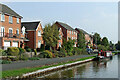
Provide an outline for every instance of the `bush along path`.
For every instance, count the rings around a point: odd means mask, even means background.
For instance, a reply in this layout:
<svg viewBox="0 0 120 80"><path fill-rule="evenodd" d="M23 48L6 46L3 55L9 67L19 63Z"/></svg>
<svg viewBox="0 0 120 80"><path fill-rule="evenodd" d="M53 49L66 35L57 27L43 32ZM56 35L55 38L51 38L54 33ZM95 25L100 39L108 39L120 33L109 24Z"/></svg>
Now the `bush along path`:
<svg viewBox="0 0 120 80"><path fill-rule="evenodd" d="M2 78L9 78L10 77L15 78L17 76L22 76L23 74L35 71L48 68L53 67L54 67L67 64L73 63L78 61L82 61L94 58L96 57L92 55L90 55L87 57L83 56L85 57L81 56L83 57L78 59L65 62L55 63L57 64L46 65L39 67L33 67L29 68L31 67L27 68L23 68L14 70L10 70L4 71L2 73ZM12 74L11 75L11 73L12 73Z"/></svg>

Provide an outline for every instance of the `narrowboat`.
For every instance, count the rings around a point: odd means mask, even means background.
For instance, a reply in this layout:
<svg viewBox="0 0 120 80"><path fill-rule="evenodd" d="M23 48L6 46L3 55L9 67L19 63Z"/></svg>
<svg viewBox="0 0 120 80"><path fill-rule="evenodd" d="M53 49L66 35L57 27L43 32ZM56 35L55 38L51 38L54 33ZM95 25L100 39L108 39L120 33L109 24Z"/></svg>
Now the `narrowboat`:
<svg viewBox="0 0 120 80"><path fill-rule="evenodd" d="M98 52L98 56L97 54L96 58L95 58L92 60L98 61L107 60L111 60L113 56L112 57L112 52L110 51L101 51L103 52Z"/></svg>

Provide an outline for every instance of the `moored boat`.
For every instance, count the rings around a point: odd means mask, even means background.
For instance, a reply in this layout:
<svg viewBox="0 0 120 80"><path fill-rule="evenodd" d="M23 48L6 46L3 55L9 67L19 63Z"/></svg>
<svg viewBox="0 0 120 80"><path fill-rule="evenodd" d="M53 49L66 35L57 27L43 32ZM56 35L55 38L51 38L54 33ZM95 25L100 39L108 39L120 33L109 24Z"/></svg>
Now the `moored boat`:
<svg viewBox="0 0 120 80"><path fill-rule="evenodd" d="M107 60L111 60L112 58L112 52L110 51L101 51L103 52L98 52L98 56L97 54L96 58L95 58L92 60L98 61Z"/></svg>

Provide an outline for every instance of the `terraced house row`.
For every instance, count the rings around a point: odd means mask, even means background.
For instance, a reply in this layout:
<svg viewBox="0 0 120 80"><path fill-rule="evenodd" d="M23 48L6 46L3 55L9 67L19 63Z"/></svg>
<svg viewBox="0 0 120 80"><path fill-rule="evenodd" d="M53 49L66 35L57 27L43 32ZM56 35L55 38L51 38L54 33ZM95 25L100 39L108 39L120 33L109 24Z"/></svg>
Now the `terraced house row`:
<svg viewBox="0 0 120 80"><path fill-rule="evenodd" d="M10 8L7 6L3 4L0 4L0 33L0 48L5 49L7 49L9 47L19 47L24 48L26 46L30 47L32 49L40 48L42 43L43 44L46 42L44 42L42 37L43 29L40 21L30 22L21 22L21 20L23 17L18 14ZM92 37L86 32L77 28L75 29L74 29L70 26L67 24L60 22L56 21L55 24L57 25L59 33L59 36L60 40L58 40L57 48L61 47L63 43L63 39L69 40L68 39L68 38L75 39L75 43L74 47L78 46L77 45L77 39L79 32L79 31L83 31L85 35L85 38L87 42L91 42L92 45L93 42Z"/></svg>

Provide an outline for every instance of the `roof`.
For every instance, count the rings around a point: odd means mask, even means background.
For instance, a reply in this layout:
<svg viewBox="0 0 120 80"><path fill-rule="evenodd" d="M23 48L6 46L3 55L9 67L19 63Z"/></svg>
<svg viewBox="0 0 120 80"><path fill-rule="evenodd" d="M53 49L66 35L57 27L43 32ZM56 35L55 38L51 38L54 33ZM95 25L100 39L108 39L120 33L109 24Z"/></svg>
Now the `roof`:
<svg viewBox="0 0 120 80"><path fill-rule="evenodd" d="M70 26L64 23L56 21L56 23L57 23L66 29L69 30L77 32L77 31Z"/></svg>
<svg viewBox="0 0 120 80"><path fill-rule="evenodd" d="M36 30L40 22L41 21L38 21L34 22L22 22L21 25L21 29L23 26L27 29L25 30Z"/></svg>
<svg viewBox="0 0 120 80"><path fill-rule="evenodd" d="M78 28L75 28L79 31L81 31L85 34L89 34L87 32L82 29Z"/></svg>
<svg viewBox="0 0 120 80"><path fill-rule="evenodd" d="M10 8L7 6L3 4L0 4L0 13L7 14L8 15L17 17L22 18L22 16L21 16L14 11Z"/></svg>

